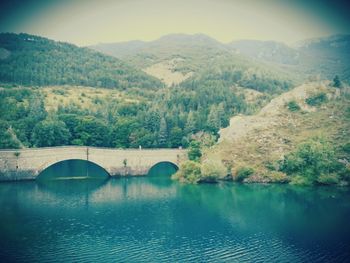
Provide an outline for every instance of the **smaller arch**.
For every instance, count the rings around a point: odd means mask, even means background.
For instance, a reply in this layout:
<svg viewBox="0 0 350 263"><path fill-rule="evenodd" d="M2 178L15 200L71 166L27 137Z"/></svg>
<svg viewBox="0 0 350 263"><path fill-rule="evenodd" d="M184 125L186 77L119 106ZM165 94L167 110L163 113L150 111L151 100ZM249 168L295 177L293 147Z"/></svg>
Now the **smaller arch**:
<svg viewBox="0 0 350 263"><path fill-rule="evenodd" d="M110 177L110 173L104 168L98 164L94 162L89 160L79 159L66 159L64 160L56 161L44 165L38 170L36 179L41 179L45 178L50 179L50 178L54 179L58 179L61 177L65 179L93 178L100 179L106 178ZM97 169L103 171L103 175L99 176L92 176L91 177L92 173L97 173ZM72 176L55 176L54 173L60 174L69 173L73 173ZM74 175L74 173L81 173L81 175L79 176Z"/></svg>
<svg viewBox="0 0 350 263"><path fill-rule="evenodd" d="M161 161L156 163L149 168L147 172L147 176L162 176L169 177L176 172L179 168L176 164L170 161Z"/></svg>

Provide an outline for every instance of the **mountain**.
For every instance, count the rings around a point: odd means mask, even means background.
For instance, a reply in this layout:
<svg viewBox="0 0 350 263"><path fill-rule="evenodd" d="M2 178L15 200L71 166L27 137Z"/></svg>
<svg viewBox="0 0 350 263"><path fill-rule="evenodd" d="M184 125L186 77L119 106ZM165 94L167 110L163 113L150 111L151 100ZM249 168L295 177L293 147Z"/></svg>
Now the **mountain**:
<svg viewBox="0 0 350 263"><path fill-rule="evenodd" d="M217 87L224 85L246 85L247 87L259 90L268 90L272 91L283 90L287 88L295 81L296 77L289 74L288 72L273 65L268 65L257 61L244 54L239 54L237 50L210 37L202 34L186 35L188 34L171 34L150 42L129 42L131 48L126 50L127 43L101 44L89 47L107 54L113 54L117 57L126 61L136 67L159 79L168 86L177 85L183 83L185 86L202 85Z"/></svg>
<svg viewBox="0 0 350 263"><path fill-rule="evenodd" d="M301 52L308 55L308 60L304 56L304 61L301 62L306 66L304 67L310 68L317 73L327 78L333 78L335 75L339 75L341 79L345 80L350 83L350 35L332 35L334 36L312 39L303 41L296 44L296 48Z"/></svg>
<svg viewBox="0 0 350 263"><path fill-rule="evenodd" d="M81 48L71 44L51 40L42 37L26 34L0 33L0 82L27 85L35 85L39 86L48 85L76 85L102 87L124 89L133 87L148 88L161 87L162 85L158 80L131 66L120 60L86 48Z"/></svg>
<svg viewBox="0 0 350 263"><path fill-rule="evenodd" d="M335 75L339 75L342 80L350 81L350 69L349 65L350 61L350 35L334 35L334 36L305 40L297 43L291 47L279 42L271 41L244 40L229 42L229 46L237 50L242 54L246 55L255 60L275 65L301 76L305 79L311 76L318 76L322 79L332 79Z"/></svg>
<svg viewBox="0 0 350 263"><path fill-rule="evenodd" d="M303 50L301 51L307 52L316 56L325 57L333 57L337 56L346 57L346 54L349 58L350 46L350 35L331 35L333 36L326 37L309 39L295 43L295 47L299 50Z"/></svg>
<svg viewBox="0 0 350 263"><path fill-rule="evenodd" d="M297 65L299 62L300 52L297 50L290 47L285 44L280 42L269 41L245 40L241 40L237 41L233 41L227 45L250 57L264 61L272 62L282 64L293 65Z"/></svg>
<svg viewBox="0 0 350 263"><path fill-rule="evenodd" d="M224 45L212 38L203 34L196 34L192 35L182 34L171 34L160 37L156 40L147 42L138 40L134 40L125 42L109 43L102 43L94 45L88 47L95 50L121 59L130 56L137 54L146 54L160 56L166 56L171 55L174 53L189 53L193 52L193 47L200 48L225 49Z"/></svg>
<svg viewBox="0 0 350 263"><path fill-rule="evenodd" d="M88 47L95 50L117 58L123 58L123 57L134 53L137 52L147 45L147 42L137 40L133 40L133 41L122 42L118 43L101 43L96 45L90 46Z"/></svg>

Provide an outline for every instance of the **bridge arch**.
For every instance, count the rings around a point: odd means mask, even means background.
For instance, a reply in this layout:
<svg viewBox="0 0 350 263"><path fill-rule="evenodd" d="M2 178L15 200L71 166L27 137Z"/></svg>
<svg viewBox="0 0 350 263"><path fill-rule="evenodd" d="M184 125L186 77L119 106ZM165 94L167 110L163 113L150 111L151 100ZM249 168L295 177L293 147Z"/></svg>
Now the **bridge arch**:
<svg viewBox="0 0 350 263"><path fill-rule="evenodd" d="M79 162L82 164L86 164L86 168L88 172L91 168L100 169L104 172L106 176L105 175L106 178L111 176L110 172L101 165L93 161L84 159L72 158L73 159L68 159L56 160L48 162L42 165L36 172L36 179L41 178L43 177L41 176L45 176L45 171L49 171L47 170L51 168L53 169L56 167L54 166L59 166L65 163L66 161L67 165L70 161L72 163L75 162Z"/></svg>
<svg viewBox="0 0 350 263"><path fill-rule="evenodd" d="M154 175L151 173L161 172L165 174L163 175L170 176L176 172L179 168L177 164L173 162L169 161L161 161L154 163L148 170L146 174L149 176L153 176Z"/></svg>

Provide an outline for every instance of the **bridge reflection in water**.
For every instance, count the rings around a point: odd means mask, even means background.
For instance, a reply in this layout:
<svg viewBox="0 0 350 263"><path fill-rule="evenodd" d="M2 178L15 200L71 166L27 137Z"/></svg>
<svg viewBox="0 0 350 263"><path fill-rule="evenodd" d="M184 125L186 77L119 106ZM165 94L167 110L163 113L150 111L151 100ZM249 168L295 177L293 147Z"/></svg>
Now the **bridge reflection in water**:
<svg viewBox="0 0 350 263"><path fill-rule="evenodd" d="M53 196L57 197L68 196L79 199L81 205L88 209L92 200L96 201L107 197L103 195L111 196L110 194L115 197L116 203L119 198L116 198L119 194L122 199L132 196L146 195L149 198L155 198L158 194L159 189L164 188L169 189L172 183L171 175L177 171L178 167L170 162L161 162L153 166L147 175L147 181L135 181L130 185L132 179L127 177L122 177L112 178L107 171L98 165L88 161L82 160L67 160L53 164L40 173L36 179L38 188L43 192L48 194L47 198L51 199ZM120 187L114 187L113 194L106 190L101 197L98 193L101 188L106 187L106 185L117 185Z"/></svg>

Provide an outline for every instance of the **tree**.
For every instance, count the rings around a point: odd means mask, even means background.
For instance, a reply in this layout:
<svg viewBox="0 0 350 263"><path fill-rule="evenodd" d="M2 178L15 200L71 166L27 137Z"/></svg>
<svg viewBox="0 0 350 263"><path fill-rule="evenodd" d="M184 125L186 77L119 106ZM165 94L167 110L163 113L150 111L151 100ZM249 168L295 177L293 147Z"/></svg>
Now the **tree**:
<svg viewBox="0 0 350 263"><path fill-rule="evenodd" d="M201 177L201 167L199 163L192 161L186 161L181 164L179 169L172 177L172 178L180 181L180 182L191 183L198 183Z"/></svg>
<svg viewBox="0 0 350 263"><path fill-rule="evenodd" d="M83 145L94 146L106 147L110 146L110 127L103 121L96 118L92 116L85 116L81 118L80 119L80 120L76 130L78 136L77 139L80 139Z"/></svg>
<svg viewBox="0 0 350 263"><path fill-rule="evenodd" d="M339 171L343 168L341 164L337 161L333 147L323 139L314 138L299 145L296 150L290 153L285 156L281 166L281 171L282 171L289 175L296 177L296 180L306 184L315 184L320 182L324 182L328 180L330 176Z"/></svg>
<svg viewBox="0 0 350 263"><path fill-rule="evenodd" d="M30 98L29 107L29 112L28 117L35 123L45 119L47 116L47 112L46 112L43 98L40 97L35 95Z"/></svg>
<svg viewBox="0 0 350 263"><path fill-rule="evenodd" d="M333 80L333 87L338 88L342 88L343 85L338 75L336 75Z"/></svg>
<svg viewBox="0 0 350 263"><path fill-rule="evenodd" d="M167 132L167 126L166 121L164 117L162 117L160 123L159 133L158 140L158 146L161 147L166 147L168 143L167 142L168 137Z"/></svg>
<svg viewBox="0 0 350 263"><path fill-rule="evenodd" d="M160 122L161 118L159 112L159 110L154 109L150 109L152 110L149 110L146 116L145 123L145 128L150 131L153 132L158 132L158 131L160 127Z"/></svg>
<svg viewBox="0 0 350 263"><path fill-rule="evenodd" d="M45 120L36 124L33 130L32 137L32 142L34 146L40 147L53 146L66 145L69 141L71 135L64 122L56 120Z"/></svg>
<svg viewBox="0 0 350 263"><path fill-rule="evenodd" d="M130 133L129 137L130 145L128 145L132 148L137 148L140 146L141 146L145 148L155 148L157 143L155 134L143 128L139 128L141 129L136 129Z"/></svg>
<svg viewBox="0 0 350 263"><path fill-rule="evenodd" d="M15 138L13 134L13 131L11 131L11 128L7 122L5 121L0 120L0 149L15 149L20 148L20 143L19 145L18 139Z"/></svg>
<svg viewBox="0 0 350 263"><path fill-rule="evenodd" d="M199 161L199 160L202 155L200 147L200 143L197 141L191 141L188 152L188 158L192 161Z"/></svg>
<svg viewBox="0 0 350 263"><path fill-rule="evenodd" d="M194 133L196 129L196 123L194 118L194 114L193 111L190 111L187 117L186 125L185 126L185 130L186 134L194 134Z"/></svg>
<svg viewBox="0 0 350 263"><path fill-rule="evenodd" d="M210 131L215 133L220 129L221 125L221 117L220 119L218 108L217 109L216 105L212 105L210 109L210 110L207 121L207 125Z"/></svg>
<svg viewBox="0 0 350 263"><path fill-rule="evenodd" d="M134 131L139 130L139 126L136 119L132 118L120 117L117 121L113 127L110 137L111 137L111 144L113 147L120 148L128 148L130 145L130 134Z"/></svg>
<svg viewBox="0 0 350 263"><path fill-rule="evenodd" d="M169 139L171 147L176 148L174 147L178 147L182 145L182 141L183 133L181 129L182 128L177 127L173 127L170 131Z"/></svg>
<svg viewBox="0 0 350 263"><path fill-rule="evenodd" d="M221 160L207 160L203 162L201 168L201 180L203 181L210 182L214 182L225 177L227 174L227 169L223 164Z"/></svg>

